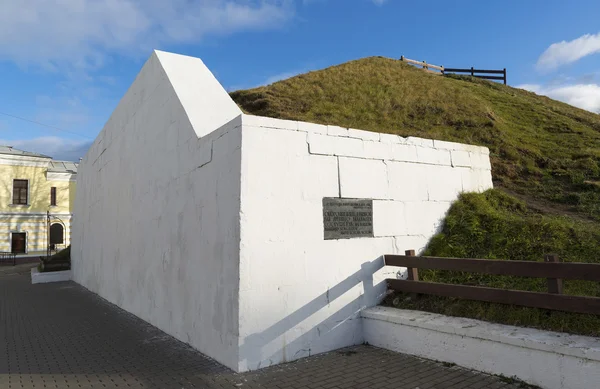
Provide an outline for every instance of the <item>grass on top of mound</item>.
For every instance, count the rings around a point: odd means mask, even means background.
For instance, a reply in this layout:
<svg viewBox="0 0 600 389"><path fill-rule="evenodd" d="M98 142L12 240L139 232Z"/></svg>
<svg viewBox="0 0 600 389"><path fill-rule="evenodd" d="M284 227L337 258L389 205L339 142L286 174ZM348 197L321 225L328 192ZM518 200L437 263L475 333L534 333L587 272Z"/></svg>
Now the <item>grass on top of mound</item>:
<svg viewBox="0 0 600 389"><path fill-rule="evenodd" d="M431 240L425 255L440 256L542 261L546 253L558 253L564 261L600 262L600 115L520 89L467 76L434 75L392 58L370 57L303 74L262 87L232 92L231 96L244 112L262 116L327 124L366 130L481 145L489 147L494 185L501 188L481 194L465 194L450 210L441 233ZM592 335L600 335L600 317L435 297L424 297L414 302L403 295L388 300L403 308L419 309L498 322ZM424 280L546 292L546 281L542 279L490 276L467 273L422 270L420 274ZM565 293L600 297L599 283L566 280Z"/></svg>
<svg viewBox="0 0 600 389"><path fill-rule="evenodd" d="M379 57L369 57L297 76L262 87L232 92L231 96L244 112L256 115L342 126L366 130L489 146L495 184L529 198L548 202L559 212L575 212L584 217L592 217L600 222L600 115L520 89L472 77L451 75L443 76L430 74L398 60Z"/></svg>
<svg viewBox="0 0 600 389"><path fill-rule="evenodd" d="M440 233L431 240L423 255L431 256L536 261L543 261L544 255L550 253L558 253L564 262L585 262L592 263L600 261L600 227L595 223L564 217L543 215L531 210L522 202L494 188L481 194L470 193L461 195L460 199L449 210ZM400 308L420 310L455 316L474 318L492 322L586 335L600 336L600 315L579 314L509 305L423 295L415 299L404 293L396 293L385 299L384 304ZM420 279L424 281L469 285L476 285L507 289L547 292L546 279L536 278L487 275L453 271L419 270ZM564 280L564 294L600 297L600 282Z"/></svg>

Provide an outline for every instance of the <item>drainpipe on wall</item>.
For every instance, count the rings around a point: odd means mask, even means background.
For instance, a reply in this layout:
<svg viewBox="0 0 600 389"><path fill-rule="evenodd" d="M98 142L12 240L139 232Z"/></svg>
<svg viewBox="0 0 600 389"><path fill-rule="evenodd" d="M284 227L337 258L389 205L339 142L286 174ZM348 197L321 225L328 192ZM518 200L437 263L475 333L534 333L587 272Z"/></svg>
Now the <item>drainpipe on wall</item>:
<svg viewBox="0 0 600 389"><path fill-rule="evenodd" d="M46 260L49 260L51 254L50 251L50 217L49 210L47 210L47 247Z"/></svg>

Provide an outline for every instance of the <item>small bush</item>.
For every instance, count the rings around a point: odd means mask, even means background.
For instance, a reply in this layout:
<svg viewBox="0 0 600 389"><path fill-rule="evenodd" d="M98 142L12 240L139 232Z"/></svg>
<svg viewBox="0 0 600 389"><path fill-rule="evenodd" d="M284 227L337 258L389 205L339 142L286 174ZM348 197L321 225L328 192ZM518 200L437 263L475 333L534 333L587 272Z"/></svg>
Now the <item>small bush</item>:
<svg viewBox="0 0 600 389"><path fill-rule="evenodd" d="M68 247L53 255L48 259L44 259L40 265L38 269L42 272L69 270L71 266L70 259L70 250L71 246L69 245Z"/></svg>
<svg viewBox="0 0 600 389"><path fill-rule="evenodd" d="M58 252L50 257L49 262L70 262L70 256L71 244L64 249Z"/></svg>

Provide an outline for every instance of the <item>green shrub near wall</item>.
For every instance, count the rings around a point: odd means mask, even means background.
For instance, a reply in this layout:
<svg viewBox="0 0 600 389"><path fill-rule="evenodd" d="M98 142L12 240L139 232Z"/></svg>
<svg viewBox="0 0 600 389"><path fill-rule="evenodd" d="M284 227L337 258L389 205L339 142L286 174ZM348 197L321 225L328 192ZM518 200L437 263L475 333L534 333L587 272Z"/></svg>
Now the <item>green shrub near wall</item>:
<svg viewBox="0 0 600 389"><path fill-rule="evenodd" d="M69 270L71 267L71 263L70 254L71 246L69 245L68 247L53 255L47 260L43 259L37 269L41 272L60 271L65 270Z"/></svg>

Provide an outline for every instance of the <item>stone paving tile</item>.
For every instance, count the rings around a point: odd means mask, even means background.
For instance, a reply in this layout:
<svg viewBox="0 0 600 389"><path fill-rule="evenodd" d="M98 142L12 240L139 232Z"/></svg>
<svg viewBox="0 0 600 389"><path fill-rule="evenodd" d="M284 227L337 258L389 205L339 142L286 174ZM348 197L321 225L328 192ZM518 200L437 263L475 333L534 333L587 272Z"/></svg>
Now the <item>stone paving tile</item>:
<svg viewBox="0 0 600 389"><path fill-rule="evenodd" d="M158 388L171 389L204 388L211 389L224 388L321 389L370 388L411 389L480 388L517 389L519 384L507 383L496 377L453 366L395 353L368 346L356 346L249 373L237 374L145 322L98 297L73 282L30 285L29 267L18 266L13 270L0 272L0 388Z"/></svg>

